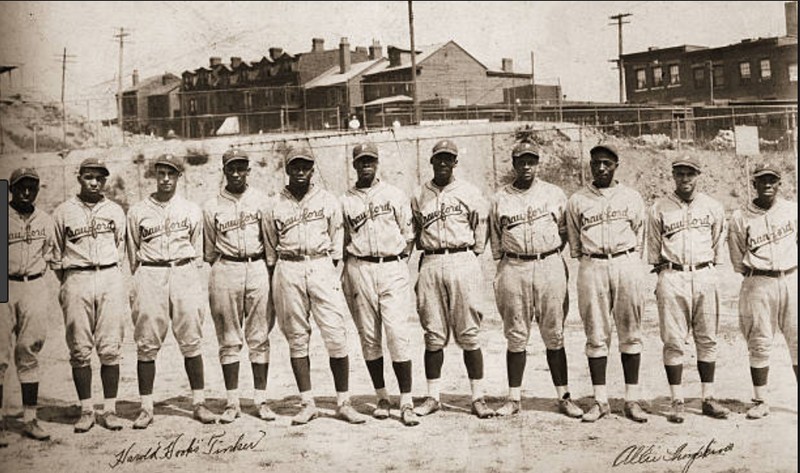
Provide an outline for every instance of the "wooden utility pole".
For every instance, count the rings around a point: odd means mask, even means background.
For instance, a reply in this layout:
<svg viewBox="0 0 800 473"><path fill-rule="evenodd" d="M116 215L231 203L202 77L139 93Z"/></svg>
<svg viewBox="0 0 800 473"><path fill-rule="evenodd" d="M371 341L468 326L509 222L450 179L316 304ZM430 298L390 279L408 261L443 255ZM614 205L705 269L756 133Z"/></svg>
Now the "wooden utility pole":
<svg viewBox="0 0 800 473"><path fill-rule="evenodd" d="M420 124L421 118L419 103L419 97L417 89L417 76L416 57L414 33L413 11L412 0L408 0L408 11L410 38L411 60L412 90L413 96L414 120L416 124Z"/></svg>
<svg viewBox="0 0 800 473"><path fill-rule="evenodd" d="M125 142L125 133L123 123L123 60L124 38L130 35L124 31L124 27L120 27L119 33L113 36L119 40L119 55L118 78L117 106L118 110L118 122L121 132L123 146Z"/></svg>
<svg viewBox="0 0 800 473"><path fill-rule="evenodd" d="M536 96L535 73L535 60L534 53L535 52L531 51L531 84L532 92L531 96L532 102L532 121L536 122Z"/></svg>
<svg viewBox="0 0 800 473"><path fill-rule="evenodd" d="M66 66L68 62L72 63L71 60L77 56L67 54L67 49L65 46L62 55L58 56L62 66L61 98L62 116L61 120L62 130L62 140L64 144L66 148L66 121L67 111L65 105L65 86Z"/></svg>
<svg viewBox="0 0 800 473"><path fill-rule="evenodd" d="M610 25L616 25L618 28L618 59L610 61L612 62L616 62L619 73L619 99L620 103L625 103L624 71L622 55L623 55L623 24L630 24L622 19L633 15L629 13L619 13L608 18L617 22Z"/></svg>

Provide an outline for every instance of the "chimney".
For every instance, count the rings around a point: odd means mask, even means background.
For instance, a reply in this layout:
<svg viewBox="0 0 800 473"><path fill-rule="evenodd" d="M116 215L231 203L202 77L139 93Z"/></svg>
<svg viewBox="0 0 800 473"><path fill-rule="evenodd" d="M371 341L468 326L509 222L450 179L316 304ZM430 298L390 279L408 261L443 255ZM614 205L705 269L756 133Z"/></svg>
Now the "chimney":
<svg viewBox="0 0 800 473"><path fill-rule="evenodd" d="M269 47L269 53L270 57L273 61L275 60L282 55L283 51L282 48L275 47L271 47L270 49Z"/></svg>
<svg viewBox="0 0 800 473"><path fill-rule="evenodd" d="M381 58L383 56L383 52L382 47L379 41L373 40L372 44L369 48L369 59L372 60Z"/></svg>
<svg viewBox="0 0 800 473"><path fill-rule="evenodd" d="M785 4L785 13L786 31L786 35L789 36L797 37L798 31L798 19L797 2L793 1L786 1Z"/></svg>
<svg viewBox="0 0 800 473"><path fill-rule="evenodd" d="M222 64L222 60L221 57L211 57L210 56L209 61L210 68L213 68Z"/></svg>
<svg viewBox="0 0 800 473"><path fill-rule="evenodd" d="M162 75L162 79L161 81L162 85L167 85L169 78L169 73L165 73Z"/></svg>
<svg viewBox="0 0 800 473"><path fill-rule="evenodd" d="M312 41L312 51L310 52L322 52L324 49L324 39L320 38L313 38Z"/></svg>
<svg viewBox="0 0 800 473"><path fill-rule="evenodd" d="M241 57L232 57L230 58L231 68L234 69L235 69L241 65L242 61Z"/></svg>
<svg viewBox="0 0 800 473"><path fill-rule="evenodd" d="M339 49L339 53L340 73L343 74L350 70L351 62L351 54L347 37L342 37L340 42Z"/></svg>
<svg viewBox="0 0 800 473"><path fill-rule="evenodd" d="M503 72L512 73L513 71L513 59L509 58L503 58L502 61L502 70Z"/></svg>
<svg viewBox="0 0 800 473"><path fill-rule="evenodd" d="M138 85L139 83L139 71L135 69L133 70L132 79L132 84L134 87Z"/></svg>
<svg viewBox="0 0 800 473"><path fill-rule="evenodd" d="M396 67L401 65L401 49L391 46L388 47L389 63L389 67Z"/></svg>

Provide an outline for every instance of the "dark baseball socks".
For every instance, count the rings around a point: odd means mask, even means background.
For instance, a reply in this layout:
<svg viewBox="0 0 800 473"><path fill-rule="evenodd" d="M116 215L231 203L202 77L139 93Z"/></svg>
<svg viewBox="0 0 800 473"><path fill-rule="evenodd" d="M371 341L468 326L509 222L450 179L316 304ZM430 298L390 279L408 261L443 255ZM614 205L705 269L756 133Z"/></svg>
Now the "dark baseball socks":
<svg viewBox="0 0 800 473"><path fill-rule="evenodd" d="M192 404L196 405L205 403L204 386L204 367L202 355L196 355L198 356L184 358L184 364L192 393Z"/></svg>
<svg viewBox="0 0 800 473"><path fill-rule="evenodd" d="M92 372L90 366L83 366L81 367L72 367L73 380L79 400L81 404L82 412L94 412L94 407L91 396Z"/></svg>
<svg viewBox="0 0 800 473"><path fill-rule="evenodd" d="M473 350L463 350L463 357L471 387L473 401L483 398L484 394L483 383L484 369L482 352L480 348Z"/></svg>
<svg viewBox="0 0 800 473"><path fill-rule="evenodd" d="M567 360L565 348L563 347L556 350L546 350L547 363L551 373L551 378L557 394L558 399L564 399L565 395L569 394L568 375Z"/></svg>
<svg viewBox="0 0 800 473"><path fill-rule="evenodd" d="M514 401L521 401L521 386L526 363L526 351L516 352L507 351L506 356L507 374L509 389L508 399Z"/></svg>
<svg viewBox="0 0 800 473"><path fill-rule="evenodd" d="M266 394L269 363L251 363L251 367L253 375L254 387L254 395L253 400L255 405L258 406L266 402Z"/></svg>
<svg viewBox="0 0 800 473"><path fill-rule="evenodd" d="M412 384L412 362L408 359L407 361L393 362L392 365L394 372L398 382L400 393L400 406L413 405L412 394L411 396Z"/></svg>
<svg viewBox="0 0 800 473"><path fill-rule="evenodd" d="M337 402L337 406L342 406L345 402L349 400L349 357L347 356L335 358L330 356L329 360L329 364L334 380Z"/></svg>
<svg viewBox="0 0 800 473"><path fill-rule="evenodd" d="M137 361L137 376L139 393L141 400L141 408L147 412L152 413L154 408L152 394L154 385L154 381L156 372L155 361L141 361Z"/></svg>
<svg viewBox="0 0 800 473"><path fill-rule="evenodd" d="M424 364L428 390L428 396L434 399L438 402L440 399L440 385L441 371L444 360L444 354L442 349L434 351L426 350L424 354Z"/></svg>
<svg viewBox="0 0 800 473"><path fill-rule="evenodd" d="M621 353L621 357L625 382L625 397L626 401L637 401L641 398L639 387L639 375L641 360L641 356L639 353L635 354Z"/></svg>
<svg viewBox="0 0 800 473"><path fill-rule="evenodd" d="M234 407L239 407L240 405L238 390L239 370L240 366L239 362L223 364L222 367L224 382L226 388L227 402L227 406Z"/></svg>
<svg viewBox="0 0 800 473"><path fill-rule="evenodd" d="M116 413L116 398L118 393L118 389L120 373L120 369L119 365L107 365L103 364L100 369L101 381L103 389L104 399L103 407L100 413Z"/></svg>
<svg viewBox="0 0 800 473"><path fill-rule="evenodd" d="M701 383L701 397L703 400L714 397L713 386L715 375L715 362L709 362L697 361L697 366Z"/></svg>
<svg viewBox="0 0 800 473"><path fill-rule="evenodd" d="M594 395L596 401L602 403L608 403L608 398L606 384L607 357L603 356L604 357L589 357L588 360L590 375L593 387Z"/></svg>
<svg viewBox="0 0 800 473"><path fill-rule="evenodd" d="M372 360L366 360L366 363L369 374L378 399L389 399L388 392L385 386L385 381L383 369L384 367L384 361L383 356Z"/></svg>

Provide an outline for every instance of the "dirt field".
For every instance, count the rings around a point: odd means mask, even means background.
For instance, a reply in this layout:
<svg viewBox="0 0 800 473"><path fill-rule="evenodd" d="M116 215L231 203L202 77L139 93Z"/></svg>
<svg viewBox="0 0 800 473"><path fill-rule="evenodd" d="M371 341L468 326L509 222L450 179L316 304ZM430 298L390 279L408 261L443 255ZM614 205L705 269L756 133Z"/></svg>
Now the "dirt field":
<svg viewBox="0 0 800 473"><path fill-rule="evenodd" d="M651 421L638 425L622 416L623 375L615 341L607 372L612 416L590 425L559 415L541 341L535 330L530 339L523 389L523 412L516 417L480 420L469 414L469 385L460 352L452 343L445 351L442 392L445 410L423 419L420 427L404 428L395 405L391 419L353 426L333 418L335 403L333 382L323 344L316 330L312 338L312 379L318 405L326 415L306 426L290 426L290 417L299 410L299 399L289 365L287 344L279 330L273 330L268 398L279 419L267 424L252 416L252 378L243 353L240 384L244 414L234 425L202 425L192 420L189 386L178 349L170 333L158 359L155 391L156 421L147 431L133 431L130 426L139 411L132 325L128 322L124 347L118 410L127 425L120 433L97 426L85 435L71 432L80 412L69 366L61 310L55 305L56 281L48 274L53 302L47 342L42 355L43 374L40 390L40 418L53 440L41 443L19 437L21 409L20 388L12 366L5 380L5 407L11 428L10 447L0 450L0 472L191 471L360 472L397 471L454 472L458 471L653 472L766 472L797 471L797 385L783 338L776 339L770 376L772 415L760 421L746 421L744 414L752 396L745 344L738 329L737 300L741 279L726 267L721 270L723 297L716 390L719 398L735 413L725 422L700 416L700 387L694 357L687 358L684 379L689 415L682 426L666 422L669 392L662 364L654 291L655 277L642 266L648 297L644 321L645 337L640 383ZM569 261L571 310L567 322L566 345L572 394L583 408L590 407L592 390L584 350L585 338L577 311L575 282L578 264ZM626 148L640 158L636 166L622 165L619 178L639 188L648 200L665 192L672 182L662 168L677 151ZM505 344L499 315L494 311L484 320L482 333L487 390L492 406L499 407L506 393ZM704 175L703 185L729 209L746 198L740 169L729 153L696 152L712 170ZM357 410L369 414L374 406L374 397L353 323L347 323L351 358L351 391ZM204 325L206 386L211 410L221 414L226 400L213 325L208 318ZM493 164L470 167L466 158L456 173L490 190L508 168L507 156ZM217 162L188 171L186 195L199 202L217 185ZM560 174L570 153L550 143L546 176L572 192L579 167ZM422 331L415 314L407 323L412 335L415 401L425 395ZM404 188L429 174L424 159L419 172L397 163L383 167L389 182L404 181ZM268 163L254 167L254 183L271 191L282 184L279 165ZM325 184L337 189L346 186L339 163L321 164ZM67 192L57 181L41 193L47 210ZM116 166L128 179L122 194L137 201L136 172ZM467 144L467 157L486 149L506 148L507 142L475 143ZM98 364L94 358L94 398L98 408L102 398ZM398 401L396 381L387 359L386 380L394 402ZM495 265L484 255L485 288L490 289ZM788 196L795 195L795 173L787 176ZM399 155L415 144L409 142L396 147ZM422 153L430 148L432 137L426 135ZM4 172L16 161L3 161L0 166ZM48 172L60 178L62 170L52 167ZM409 264L416 269L416 257Z"/></svg>

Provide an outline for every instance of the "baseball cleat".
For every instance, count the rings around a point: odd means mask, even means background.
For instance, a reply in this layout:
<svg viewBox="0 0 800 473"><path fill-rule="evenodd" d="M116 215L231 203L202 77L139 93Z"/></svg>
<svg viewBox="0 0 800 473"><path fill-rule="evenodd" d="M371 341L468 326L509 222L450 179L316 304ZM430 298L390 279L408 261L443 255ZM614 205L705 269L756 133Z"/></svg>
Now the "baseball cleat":
<svg viewBox="0 0 800 473"><path fill-rule="evenodd" d="M241 410L240 406L227 405L222 415L219 418L219 422L223 424L228 424L233 422L241 416Z"/></svg>
<svg viewBox="0 0 800 473"><path fill-rule="evenodd" d="M154 422L153 412L149 411L145 409L142 409L139 415L133 424L133 429L145 429Z"/></svg>
<svg viewBox="0 0 800 473"><path fill-rule="evenodd" d="M513 415L519 413L521 409L520 406L521 402L517 400L507 400L505 404L498 409L495 413L498 416L506 416Z"/></svg>
<svg viewBox="0 0 800 473"><path fill-rule="evenodd" d="M277 416L272 410L266 402L261 403L258 409L258 416L261 420L268 421L272 421L276 420Z"/></svg>
<svg viewBox="0 0 800 473"><path fill-rule="evenodd" d="M559 412L560 412L572 418L581 418L584 413L582 409L574 403L574 402L571 398L570 393L565 393L564 397L559 400L558 406Z"/></svg>
<svg viewBox="0 0 800 473"><path fill-rule="evenodd" d="M78 421L74 426L74 433L83 433L87 432L94 426L95 422L95 415L93 411L83 411Z"/></svg>
<svg viewBox="0 0 800 473"><path fill-rule="evenodd" d="M97 416L97 423L102 426L109 430L116 431L123 429L123 425L120 418L113 412L105 412Z"/></svg>
<svg viewBox="0 0 800 473"><path fill-rule="evenodd" d="M431 397L426 397L422 404L416 407L416 413L420 416L425 416L433 413L441 409L441 405L440 401L435 399Z"/></svg>
<svg viewBox="0 0 800 473"><path fill-rule="evenodd" d="M495 411L488 407L483 397L472 401L472 407L471 412L479 418L483 419L488 418L495 416Z"/></svg>
<svg viewBox="0 0 800 473"><path fill-rule="evenodd" d="M624 405L624 413L626 417L636 422L641 423L646 423L648 419L643 409L638 401L626 401Z"/></svg>
<svg viewBox="0 0 800 473"><path fill-rule="evenodd" d="M610 407L607 402L603 403L596 401L595 402L590 409L590 410L584 413L582 417L582 422L594 422L610 414Z"/></svg>
<svg viewBox="0 0 800 473"><path fill-rule="evenodd" d="M730 415L730 410L722 405L717 401L710 397L709 397L702 401L702 414L710 417L718 419L725 419Z"/></svg>
<svg viewBox="0 0 800 473"><path fill-rule="evenodd" d="M7 432L4 428L0 428L0 448L3 448L8 447L9 444L7 436Z"/></svg>
<svg viewBox="0 0 800 473"><path fill-rule="evenodd" d="M340 419L344 420L352 424L362 424L366 422L366 417L355 410L352 406L350 400L347 400L341 405L337 408L336 417Z"/></svg>
<svg viewBox="0 0 800 473"><path fill-rule="evenodd" d="M32 439L42 441L49 440L50 436L43 428L39 426L37 419L34 419L30 421L23 424L22 429L22 433L26 436Z"/></svg>
<svg viewBox="0 0 800 473"><path fill-rule="evenodd" d="M759 399L753 399L754 405L748 410L746 414L746 418L751 419L760 419L769 415L770 412L769 407L766 401Z"/></svg>
<svg viewBox="0 0 800 473"><path fill-rule="evenodd" d="M390 414L390 409L391 405L388 399L381 398L379 399L376 407L372 414L374 418L383 420L388 418Z"/></svg>
<svg viewBox="0 0 800 473"><path fill-rule="evenodd" d="M194 406L193 413L193 417L197 420L204 424L210 424L217 423L218 419L216 415L211 412L205 405L204 403L199 403Z"/></svg>
<svg viewBox="0 0 800 473"><path fill-rule="evenodd" d="M319 416L317 409L314 403L301 403L301 411L292 418L291 423L293 425L301 425L306 424Z"/></svg>
<svg viewBox="0 0 800 473"><path fill-rule="evenodd" d="M685 407L683 399L674 399L671 404L670 412L667 415L667 421L674 423L683 423L685 418Z"/></svg>
<svg viewBox="0 0 800 473"><path fill-rule="evenodd" d="M407 404L401 407L401 419L402 423L406 426L414 426L419 425L420 422L411 404Z"/></svg>

